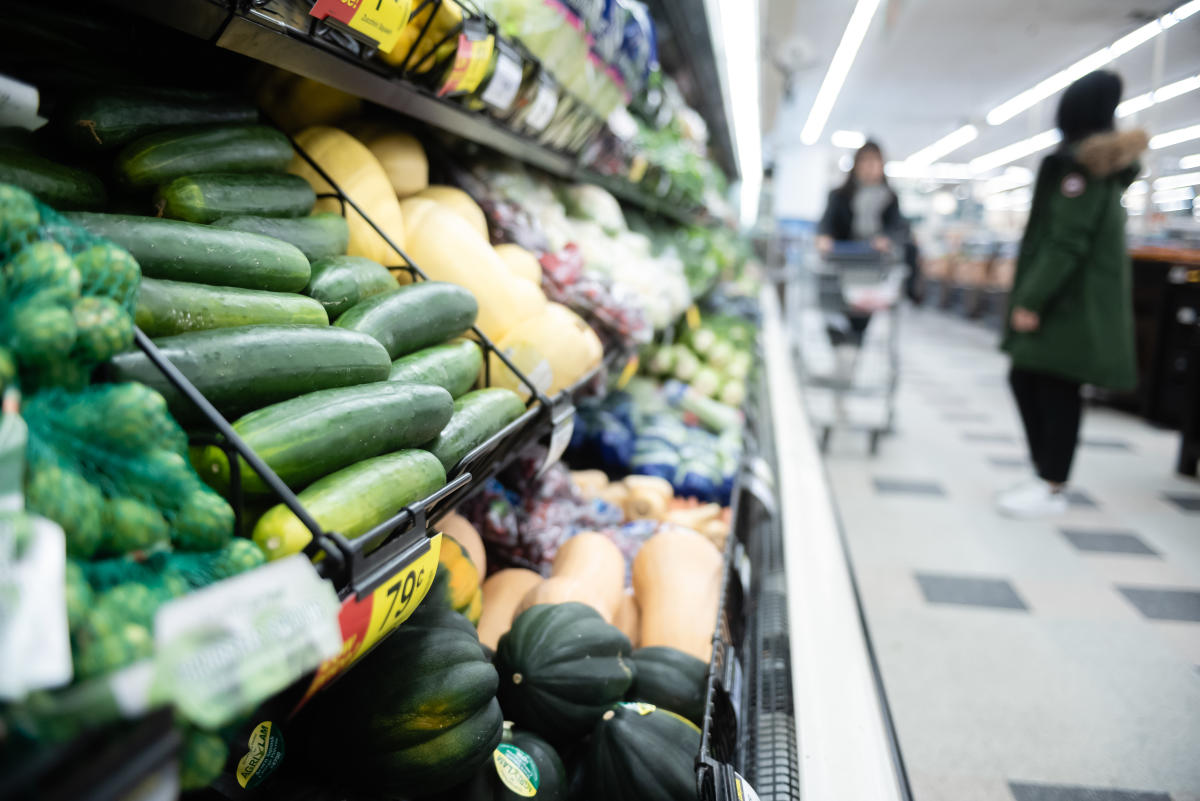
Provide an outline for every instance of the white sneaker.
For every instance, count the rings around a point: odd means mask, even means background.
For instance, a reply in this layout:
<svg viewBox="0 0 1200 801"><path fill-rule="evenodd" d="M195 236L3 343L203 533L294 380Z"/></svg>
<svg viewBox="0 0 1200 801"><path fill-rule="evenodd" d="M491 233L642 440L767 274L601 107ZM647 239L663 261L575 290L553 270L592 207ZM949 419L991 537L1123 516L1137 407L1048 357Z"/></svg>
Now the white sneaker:
<svg viewBox="0 0 1200 801"><path fill-rule="evenodd" d="M998 498L996 504L998 510L1003 516L1025 519L1047 517L1063 514L1067 511L1069 504L1063 491L1054 492L1048 483L1039 479L1019 485L1001 494Z"/></svg>

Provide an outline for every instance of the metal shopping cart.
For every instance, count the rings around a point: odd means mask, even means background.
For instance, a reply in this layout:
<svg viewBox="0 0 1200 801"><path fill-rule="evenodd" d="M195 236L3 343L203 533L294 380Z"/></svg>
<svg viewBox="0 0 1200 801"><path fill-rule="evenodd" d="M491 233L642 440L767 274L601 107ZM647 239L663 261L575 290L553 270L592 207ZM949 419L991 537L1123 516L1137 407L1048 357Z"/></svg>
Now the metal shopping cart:
<svg viewBox="0 0 1200 801"><path fill-rule="evenodd" d="M798 273L790 311L800 374L804 378L809 417L818 429L821 452L827 450L835 428L867 432L870 454L876 455L882 435L892 432L895 420L894 398L899 378L899 305L908 268L895 253L880 253L864 243L839 243L831 253L822 256L810 248L797 259Z"/></svg>

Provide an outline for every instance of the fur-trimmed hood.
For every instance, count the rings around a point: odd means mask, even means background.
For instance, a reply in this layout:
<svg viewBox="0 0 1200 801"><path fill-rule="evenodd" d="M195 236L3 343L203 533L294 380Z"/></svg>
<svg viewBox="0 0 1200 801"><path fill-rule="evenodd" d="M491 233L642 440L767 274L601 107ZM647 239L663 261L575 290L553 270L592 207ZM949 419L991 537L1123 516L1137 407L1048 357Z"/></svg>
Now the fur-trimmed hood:
<svg viewBox="0 0 1200 801"><path fill-rule="evenodd" d="M1141 128L1121 131L1110 131L1094 134L1082 140L1074 150L1074 158L1095 177L1106 177L1130 166L1135 163L1148 146L1149 135Z"/></svg>

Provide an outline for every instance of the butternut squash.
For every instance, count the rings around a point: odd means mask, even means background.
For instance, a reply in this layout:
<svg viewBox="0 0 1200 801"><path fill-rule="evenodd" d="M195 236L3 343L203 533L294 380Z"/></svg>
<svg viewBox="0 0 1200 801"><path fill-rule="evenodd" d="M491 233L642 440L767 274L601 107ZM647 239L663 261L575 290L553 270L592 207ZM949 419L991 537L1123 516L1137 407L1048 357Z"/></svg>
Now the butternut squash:
<svg viewBox="0 0 1200 801"><path fill-rule="evenodd" d="M711 657L711 642L715 629L723 564L720 551L701 534L682 528L668 528L656 534L644 543L633 563L633 586L641 613L640 646L670 646L708 662Z"/></svg>
<svg viewBox="0 0 1200 801"><path fill-rule="evenodd" d="M588 595L593 598L594 602L579 598L570 599L592 604L607 621L611 622L624 595L626 568L625 558L618 547L605 535L595 532L581 532L563 542L554 558L551 574L553 578L566 578L573 579L586 587Z"/></svg>
<svg viewBox="0 0 1200 801"><path fill-rule="evenodd" d="M622 482L615 482L610 484L599 492L597 496L608 503L616 507L624 512L629 496L629 490Z"/></svg>
<svg viewBox="0 0 1200 801"><path fill-rule="evenodd" d="M513 275L524 279L537 286L541 287L542 271L540 263L534 255L519 245L510 243L495 245L495 251L506 263Z"/></svg>
<svg viewBox="0 0 1200 801"><path fill-rule="evenodd" d="M631 593L624 593L615 614L612 623L628 637L635 648L639 647L640 629L640 613L635 596Z"/></svg>
<svg viewBox="0 0 1200 801"><path fill-rule="evenodd" d="M611 614L605 614L602 609L607 603L607 598L598 592L586 582L572 577L559 576L549 578L528 591L514 612L514 619L527 609L540 604L557 604L571 602L582 603L596 610L607 622L611 622Z"/></svg>
<svg viewBox="0 0 1200 801"><path fill-rule="evenodd" d="M610 482L603 470L589 470L571 471L571 480L575 487L586 500L590 500L599 496L608 487Z"/></svg>
<svg viewBox="0 0 1200 801"><path fill-rule="evenodd" d="M421 144L414 136L403 131L383 130L372 131L366 127L362 141L378 160L386 173L397 197L401 199L418 194L428 187L429 170L427 157Z"/></svg>
<svg viewBox="0 0 1200 801"><path fill-rule="evenodd" d="M482 612L477 626L480 642L495 650L501 636L509 630L517 609L524 597L530 590L543 582L543 577L534 571L522 568L507 568L496 572L485 580L482 587Z"/></svg>
<svg viewBox="0 0 1200 801"><path fill-rule="evenodd" d="M631 520L642 519L663 520L668 513L670 502L674 496L672 484L659 476L629 475L622 481L630 491L625 507L626 518Z"/></svg>
<svg viewBox="0 0 1200 801"><path fill-rule="evenodd" d="M490 242L488 228L484 212L471 196L463 190L456 187L443 185L431 185L418 192L417 196L440 204L458 214L472 226L484 240Z"/></svg>
<svg viewBox="0 0 1200 801"><path fill-rule="evenodd" d="M455 512L451 512L435 524L434 528L455 541L466 551L468 557L478 572L479 583L482 584L487 571L486 550L483 542L478 532L468 520Z"/></svg>
<svg viewBox="0 0 1200 801"><path fill-rule="evenodd" d="M494 250L461 216L435 202L429 207L422 206L419 224L410 227L406 247L407 253L432 280L455 283L470 290L479 302L479 312L476 324L492 341L500 341L531 312L509 288L517 282Z"/></svg>
<svg viewBox="0 0 1200 801"><path fill-rule="evenodd" d="M309 155L380 228L398 247L405 248L405 227L401 210L390 182L381 165L364 145L343 131L327 126L313 126L296 134L296 141ZM348 255L364 257L388 266L398 264L400 257L357 211L347 205L345 213L349 230ZM334 192L332 188L298 153L293 159L288 171L307 179L318 195ZM325 212L344 213L336 197L318 198L312 213Z"/></svg>

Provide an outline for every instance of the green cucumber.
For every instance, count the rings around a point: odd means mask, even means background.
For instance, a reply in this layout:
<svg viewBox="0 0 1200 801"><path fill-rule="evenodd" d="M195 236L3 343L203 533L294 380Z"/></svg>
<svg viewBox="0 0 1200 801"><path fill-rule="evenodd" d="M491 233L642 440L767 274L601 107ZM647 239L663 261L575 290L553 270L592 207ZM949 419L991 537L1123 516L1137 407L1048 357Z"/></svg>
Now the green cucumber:
<svg viewBox="0 0 1200 801"><path fill-rule="evenodd" d="M316 390L382 381L387 378L390 363L386 352L378 342L364 334L331 327L299 325L257 325L192 332L154 340L159 350L226 417L233 420L248 412ZM111 362L112 380L143 382L163 395L174 417L186 426L206 420L190 401L168 381L140 349L116 355Z"/></svg>
<svg viewBox="0 0 1200 801"><path fill-rule="evenodd" d="M125 248L138 262L146 277L275 291L300 291L307 285L310 275L309 262L295 246L266 236L159 218L115 214L69 213L67 217L70 221Z"/></svg>
<svg viewBox="0 0 1200 801"><path fill-rule="evenodd" d="M467 339L461 339L429 347L403 357L393 362L388 380L405 383L435 385L445 388L455 399L471 389L478 379L483 359L479 344Z"/></svg>
<svg viewBox="0 0 1200 801"><path fill-rule="evenodd" d="M293 489L300 489L321 477L367 458L422 444L438 434L450 418L454 401L442 387L395 384L391 381L365 385L319 390L251 412L233 424L240 437ZM193 448L193 465L201 476L222 491L230 485L230 463L224 451L217 445ZM255 494L271 492L262 479L241 461L241 484L244 491Z"/></svg>
<svg viewBox="0 0 1200 801"><path fill-rule="evenodd" d="M352 538L360 536L386 521L407 505L426 497L446 484L445 472L435 456L425 451L412 449L367 459L322 478L297 495L304 508L323 529ZM255 526L252 538L272 560L303 551L311 539L311 533L289 508L280 503L266 512Z"/></svg>
<svg viewBox="0 0 1200 801"><path fill-rule="evenodd" d="M113 148L156 130L185 125L247 124L257 122L258 112L252 105L226 94L186 91L177 89L129 88L106 89L88 93L71 103L60 116L66 138L78 148L96 150Z"/></svg>
<svg viewBox="0 0 1200 801"><path fill-rule="evenodd" d="M311 264L312 274L305 293L321 302L332 320L336 319L342 314L365 299L399 287L396 279L387 268L366 258L340 255L318 260Z"/></svg>
<svg viewBox="0 0 1200 801"><path fill-rule="evenodd" d="M100 180L90 172L59 164L22 149L3 147L0 151L0 183L12 184L23 188L45 203L57 209L69 210L102 208L106 202L106 191Z"/></svg>
<svg viewBox="0 0 1200 801"><path fill-rule="evenodd" d="M149 337L168 336L191 331L260 324L328 325L328 318L321 304L302 295L156 279L143 279L138 294L135 322Z"/></svg>
<svg viewBox="0 0 1200 801"><path fill-rule="evenodd" d="M158 197L164 216L196 223L210 223L224 216L254 214L271 217L297 217L310 214L316 201L315 191L305 179L295 175L258 172L250 173L215 172L187 175L176 178L160 188Z"/></svg>
<svg viewBox="0 0 1200 801"><path fill-rule="evenodd" d="M122 150L116 162L117 173L125 185L137 188L152 187L186 175L209 172L244 173L285 171L293 155L293 149L286 135L276 129L260 125L247 125L192 129L171 129L150 134L133 141Z"/></svg>
<svg viewBox="0 0 1200 801"><path fill-rule="evenodd" d="M485 442L525 412L525 407L519 396L510 390L501 388L487 388L470 392L455 400L453 414L437 438L426 446L440 461L448 473L471 451Z"/></svg>
<svg viewBox="0 0 1200 801"><path fill-rule="evenodd" d="M341 315L336 322L337 326L370 334L383 344L393 359L462 334L474 323L479 306L469 290L457 285L443 282L423 281L365 299Z"/></svg>
<svg viewBox="0 0 1200 801"><path fill-rule="evenodd" d="M330 212L323 212L306 217L290 218L277 218L257 216L239 216L223 217L213 222L212 226L273 237L289 243L301 250L310 262L327 257L345 254L349 240L348 226L343 216Z"/></svg>

